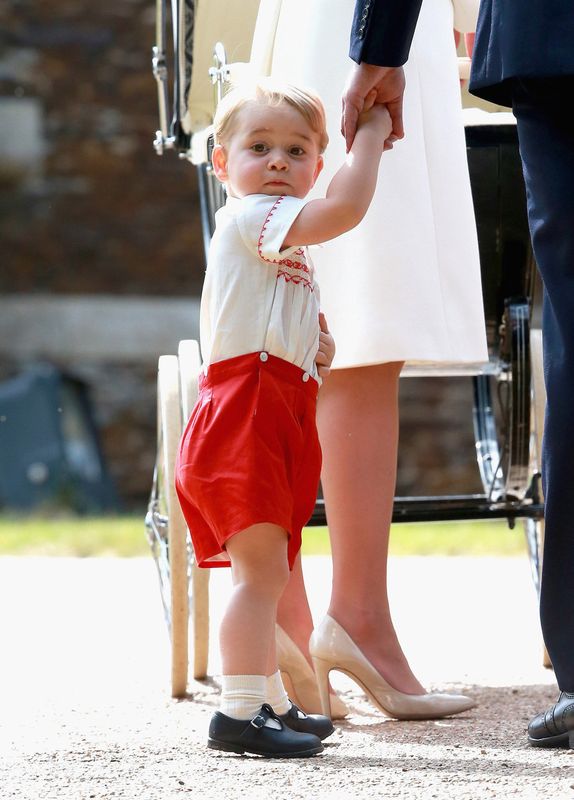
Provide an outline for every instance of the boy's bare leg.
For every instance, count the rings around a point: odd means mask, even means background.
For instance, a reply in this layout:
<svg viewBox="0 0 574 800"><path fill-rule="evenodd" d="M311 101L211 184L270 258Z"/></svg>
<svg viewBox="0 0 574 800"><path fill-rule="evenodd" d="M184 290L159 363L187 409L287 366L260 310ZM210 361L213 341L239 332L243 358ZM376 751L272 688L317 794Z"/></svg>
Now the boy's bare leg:
<svg viewBox="0 0 574 800"><path fill-rule="evenodd" d="M275 629L277 605L289 577L286 531L276 525L264 523L253 526L233 536L227 543L227 551L232 563L233 590L220 626L220 642L222 669L223 675L272 675L277 669L275 646Z"/></svg>
<svg viewBox="0 0 574 800"><path fill-rule="evenodd" d="M323 750L321 739L333 733L333 726L327 717L307 717L293 708L283 687L275 656L275 626L278 600L286 585L289 573L286 531L275 525L265 523L253 526L233 536L226 545L232 565L233 590L220 627L220 640L222 663L222 688L220 708L210 719L208 748L241 754L249 752L264 756L303 757L315 755Z"/></svg>

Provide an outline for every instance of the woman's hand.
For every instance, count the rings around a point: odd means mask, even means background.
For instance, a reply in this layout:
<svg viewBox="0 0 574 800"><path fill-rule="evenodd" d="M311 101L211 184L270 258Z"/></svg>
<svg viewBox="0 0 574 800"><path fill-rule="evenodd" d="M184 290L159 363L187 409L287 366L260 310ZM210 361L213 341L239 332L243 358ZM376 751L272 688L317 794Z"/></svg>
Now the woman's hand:
<svg viewBox="0 0 574 800"><path fill-rule="evenodd" d="M347 153L350 149L356 132L358 118L364 106L365 99L374 88L376 92L376 102L386 105L391 117L393 129L388 143L392 146L393 142L404 137L404 132L402 116L403 98L405 83L404 73L402 67L394 68L380 67L362 63L358 65L354 65L344 92L341 126L341 130L346 142Z"/></svg>
<svg viewBox="0 0 574 800"><path fill-rule="evenodd" d="M329 331L324 313L320 312L319 317L320 332L319 337L319 345L315 360L318 369L318 373L321 378L325 378L329 375L331 366L336 350L334 338Z"/></svg>

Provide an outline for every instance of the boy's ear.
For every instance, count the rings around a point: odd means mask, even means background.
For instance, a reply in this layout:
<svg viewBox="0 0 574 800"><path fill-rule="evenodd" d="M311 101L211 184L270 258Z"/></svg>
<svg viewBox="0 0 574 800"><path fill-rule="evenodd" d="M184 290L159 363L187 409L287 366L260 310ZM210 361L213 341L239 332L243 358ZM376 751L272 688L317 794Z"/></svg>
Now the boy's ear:
<svg viewBox="0 0 574 800"><path fill-rule="evenodd" d="M216 145L212 152L212 164L214 172L220 182L224 182L228 180L227 167L227 158L224 147L221 145Z"/></svg>
<svg viewBox="0 0 574 800"><path fill-rule="evenodd" d="M323 168L324 164L324 160L322 155L319 155L318 157L316 166L315 171L313 177L313 185L314 185L317 179Z"/></svg>

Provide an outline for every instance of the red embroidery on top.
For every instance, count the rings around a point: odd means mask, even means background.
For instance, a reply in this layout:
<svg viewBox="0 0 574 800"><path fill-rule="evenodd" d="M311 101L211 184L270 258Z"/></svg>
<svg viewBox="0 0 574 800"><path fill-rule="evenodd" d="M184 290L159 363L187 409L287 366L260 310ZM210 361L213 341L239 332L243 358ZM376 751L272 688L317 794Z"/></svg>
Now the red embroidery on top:
<svg viewBox="0 0 574 800"><path fill-rule="evenodd" d="M277 273L277 278L281 277L287 282L292 282L295 284L302 284L308 288L313 292L314 288L313 284L306 278L302 275L293 274L279 269Z"/></svg>
<svg viewBox="0 0 574 800"><path fill-rule="evenodd" d="M286 267L290 269L301 271L310 276L310 270L306 263L302 261L293 260L289 258L281 259L270 259L265 257L262 252L264 237L269 221L285 196L279 196L269 211L266 217L259 236L257 247L259 257L264 261ZM277 273L277 278L281 277L287 282L292 282L296 284L302 284L314 292L313 284L311 280L303 275L294 274L284 269L279 269ZM298 248L292 255L304 256L304 248Z"/></svg>

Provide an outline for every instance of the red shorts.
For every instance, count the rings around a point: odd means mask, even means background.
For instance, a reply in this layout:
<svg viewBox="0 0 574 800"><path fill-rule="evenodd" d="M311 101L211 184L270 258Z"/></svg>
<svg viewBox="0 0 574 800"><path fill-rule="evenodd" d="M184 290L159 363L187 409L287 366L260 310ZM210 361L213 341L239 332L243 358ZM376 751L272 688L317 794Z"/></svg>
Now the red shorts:
<svg viewBox="0 0 574 800"><path fill-rule="evenodd" d="M301 530L310 518L316 501L321 467L321 454L316 425L317 382L295 365L269 354L257 352L210 364L207 376L200 375L198 399L182 438L176 470L176 489L191 536L198 565L204 567L231 566L224 544L231 536L257 523L277 524L288 532L288 560L291 569L301 545Z"/></svg>

